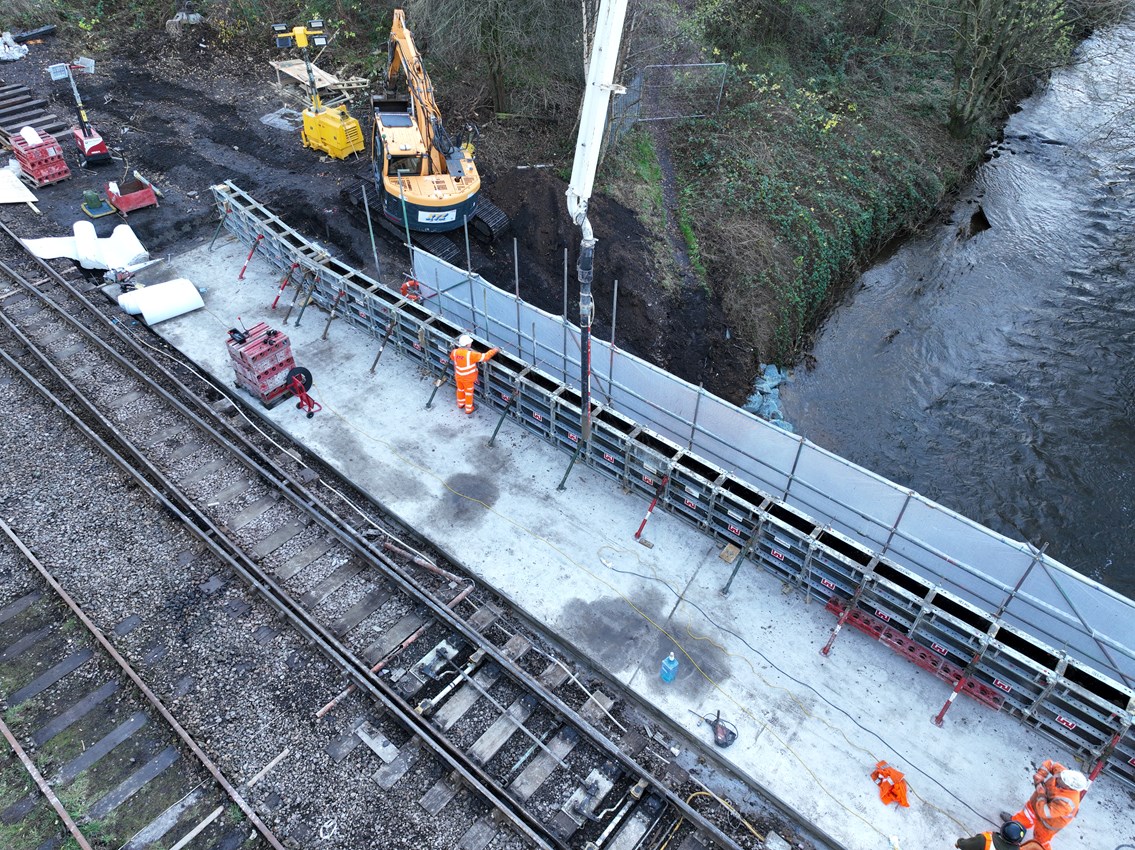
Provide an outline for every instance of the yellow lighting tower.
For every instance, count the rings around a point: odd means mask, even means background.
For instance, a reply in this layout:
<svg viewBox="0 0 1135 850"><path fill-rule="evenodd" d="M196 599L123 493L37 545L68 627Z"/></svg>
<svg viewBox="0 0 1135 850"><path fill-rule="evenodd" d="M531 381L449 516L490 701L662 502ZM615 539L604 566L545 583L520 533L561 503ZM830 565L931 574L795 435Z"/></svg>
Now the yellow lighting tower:
<svg viewBox="0 0 1135 850"><path fill-rule="evenodd" d="M365 142L359 122L349 114L345 105L325 108L320 98L311 61L309 57L308 46L323 47L328 43L323 20L316 19L290 29L284 24L272 24L277 48L284 49L300 47L308 75L311 97L311 106L303 111L303 126L301 137L304 146L323 151L339 160L365 149Z"/></svg>

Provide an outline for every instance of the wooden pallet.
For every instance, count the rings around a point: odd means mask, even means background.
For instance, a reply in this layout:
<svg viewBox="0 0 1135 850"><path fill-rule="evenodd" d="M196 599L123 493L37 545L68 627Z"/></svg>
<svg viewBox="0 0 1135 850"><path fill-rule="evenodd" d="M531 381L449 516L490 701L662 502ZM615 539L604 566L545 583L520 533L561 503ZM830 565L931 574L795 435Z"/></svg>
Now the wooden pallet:
<svg viewBox="0 0 1135 850"><path fill-rule="evenodd" d="M40 132L60 136L68 132L71 125L48 110L47 101L37 97L26 85L7 85L0 81L0 144L11 150L10 137L18 133L23 127L30 126Z"/></svg>
<svg viewBox="0 0 1135 850"><path fill-rule="evenodd" d="M305 106L310 104L309 81L306 64L301 60L274 60L269 63L277 72L276 89L282 96ZM342 78L324 71L312 63L312 74L323 105L330 108L345 102L356 93L369 88L369 80L357 77Z"/></svg>

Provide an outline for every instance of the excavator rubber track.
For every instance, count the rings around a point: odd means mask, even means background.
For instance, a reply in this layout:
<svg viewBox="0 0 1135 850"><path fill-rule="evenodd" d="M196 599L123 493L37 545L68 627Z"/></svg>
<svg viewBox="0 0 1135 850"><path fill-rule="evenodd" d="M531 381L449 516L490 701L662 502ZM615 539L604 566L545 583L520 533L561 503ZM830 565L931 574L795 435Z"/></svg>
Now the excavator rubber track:
<svg viewBox="0 0 1135 850"><path fill-rule="evenodd" d="M474 217L469 223L475 238L482 244L491 244L503 235L509 228L511 223L507 214L488 199L485 195L481 194Z"/></svg>
<svg viewBox="0 0 1135 850"><path fill-rule="evenodd" d="M372 183L360 180L351 186L342 190L341 195L355 216L365 222L366 218L363 190L367 189L371 222L404 243L406 232L383 215L377 193ZM455 243L444 235L440 234L410 231L414 245L451 264L457 264L461 258L461 252Z"/></svg>

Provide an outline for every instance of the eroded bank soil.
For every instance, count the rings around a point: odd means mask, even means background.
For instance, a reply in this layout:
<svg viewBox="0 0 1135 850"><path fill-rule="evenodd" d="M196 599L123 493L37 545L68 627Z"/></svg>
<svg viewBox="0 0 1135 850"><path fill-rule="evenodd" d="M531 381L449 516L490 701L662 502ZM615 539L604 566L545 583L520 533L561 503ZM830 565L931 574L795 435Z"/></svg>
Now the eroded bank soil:
<svg viewBox="0 0 1135 850"><path fill-rule="evenodd" d="M303 108L277 91L271 50L243 56L217 48L208 28L195 28L174 39L162 33L132 37L129 49L90 45L72 48L54 37L33 46L25 59L0 65L0 81L23 84L49 100L51 111L70 119L75 112L67 83L51 82L46 67L81 53L96 58L96 74L77 78L90 119L125 160L94 170L79 169L69 139L63 139L73 178L36 191L42 216L28 216L28 235L70 235L71 224L80 218L83 189L105 190L105 184L137 170L162 190L161 206L132 212L127 220L152 255L172 254L212 237L219 219L208 187L230 179L309 238L319 241L348 263L375 273L367 227L349 213L340 193L370 170L366 156L340 163L302 147L298 133L261 120L282 107ZM631 209L599 194L592 199L589 218L597 238L594 335L609 341L614 315L617 345L733 402L744 402L756 367L752 350L728 336L722 309L704 287L687 283L665 289L655 240ZM513 228L491 251L473 250L472 268L508 292L517 284L522 298L556 315L564 311L565 248L567 252L567 317L578 322L576 262L580 231L566 216L564 175L570 168L572 140L561 137L567 130L534 122L501 122L477 107L475 87L456 86L442 106L479 123L478 158L489 197L511 216ZM410 268L406 252L395 240L379 235L377 245L383 280L398 285ZM114 215L94 222L100 235L107 235L122 219ZM352 109L369 135L365 104ZM611 301L618 280L618 308Z"/></svg>

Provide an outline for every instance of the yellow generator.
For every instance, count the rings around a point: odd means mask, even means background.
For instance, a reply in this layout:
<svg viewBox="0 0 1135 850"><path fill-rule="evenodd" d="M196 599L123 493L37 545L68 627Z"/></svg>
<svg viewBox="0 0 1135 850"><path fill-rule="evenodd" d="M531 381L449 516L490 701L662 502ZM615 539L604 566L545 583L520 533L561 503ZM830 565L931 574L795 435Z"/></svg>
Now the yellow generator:
<svg viewBox="0 0 1135 850"><path fill-rule="evenodd" d="M337 159L343 159L364 149L365 143L360 124L354 117L350 116L345 106L340 105L332 108L312 107L303 110L303 126L301 137L304 146L324 152Z"/></svg>
<svg viewBox="0 0 1135 850"><path fill-rule="evenodd" d="M301 50L308 75L312 104L303 111L303 128L301 132L301 139L305 147L322 151L335 158L342 159L364 150L365 143L359 122L348 113L346 106L326 107L322 104L308 52L308 46L324 47L327 43L323 20L315 19L308 22L306 26L297 26L290 29L284 24L274 24L273 29L276 39L276 47L284 49L298 46Z"/></svg>

